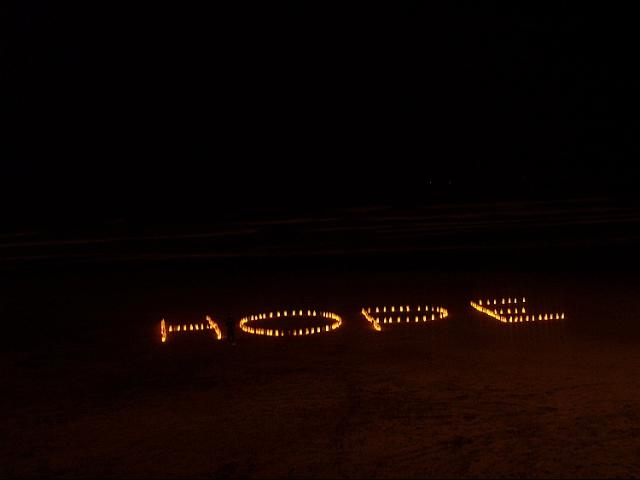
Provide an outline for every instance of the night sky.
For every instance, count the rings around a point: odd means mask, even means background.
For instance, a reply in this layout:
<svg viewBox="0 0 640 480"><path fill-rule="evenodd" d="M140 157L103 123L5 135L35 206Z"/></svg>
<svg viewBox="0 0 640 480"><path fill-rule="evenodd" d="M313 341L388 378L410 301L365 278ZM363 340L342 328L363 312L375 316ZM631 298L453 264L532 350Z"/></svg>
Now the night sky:
<svg viewBox="0 0 640 480"><path fill-rule="evenodd" d="M343 206L425 200L422 192L452 183L457 196L503 195L594 194L635 191L638 119L633 15L610 7L563 6L550 9L451 2L442 7L421 2L357 4L304 3L299 2L186 5L163 3L75 2L55 3L27 1L3 5L3 113L8 122L3 143L2 190L5 217L24 215L116 216L133 211L180 216L187 212L239 212L268 206L284 210L330 204Z"/></svg>

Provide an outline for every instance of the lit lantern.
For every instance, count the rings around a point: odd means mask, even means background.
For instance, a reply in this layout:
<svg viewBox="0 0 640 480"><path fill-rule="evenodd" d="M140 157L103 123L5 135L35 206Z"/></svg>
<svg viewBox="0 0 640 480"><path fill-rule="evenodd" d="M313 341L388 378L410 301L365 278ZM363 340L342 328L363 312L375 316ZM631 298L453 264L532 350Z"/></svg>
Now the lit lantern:
<svg viewBox="0 0 640 480"><path fill-rule="evenodd" d="M161 342L166 342L167 336L166 326L165 321L163 318L161 321Z"/></svg>

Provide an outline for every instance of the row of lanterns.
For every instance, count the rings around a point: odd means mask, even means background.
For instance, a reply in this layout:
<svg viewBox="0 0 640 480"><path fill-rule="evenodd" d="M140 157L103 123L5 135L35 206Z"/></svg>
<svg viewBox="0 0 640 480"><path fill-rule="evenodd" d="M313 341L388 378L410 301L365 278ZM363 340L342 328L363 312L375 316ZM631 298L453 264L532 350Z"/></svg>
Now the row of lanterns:
<svg viewBox="0 0 640 480"><path fill-rule="evenodd" d="M381 323L385 324L402 323L415 323L432 321L438 319L445 319L448 315L448 311L446 308L437 306L423 306L419 305L412 310L410 306L386 306L371 308L363 308L361 312L365 319L370 323L376 331L382 331ZM389 315L392 313L404 313L405 315ZM412 311L414 315L406 315Z"/></svg>
<svg viewBox="0 0 640 480"><path fill-rule="evenodd" d="M470 302L471 307L478 311L491 317L503 323L517 323L543 321L558 320L563 320L566 314L557 312L532 314L523 306L518 310L517 306L512 309L511 307L497 309L497 299L493 299L493 303L491 300L486 300L484 304L482 300L474 301ZM500 304L504 306L504 298ZM523 298L523 302L526 300Z"/></svg>
<svg viewBox="0 0 640 480"><path fill-rule="evenodd" d="M222 340L222 333L217 323L208 315L205 317L206 323L175 324L167 324L163 318L160 325L161 333L161 340L163 343L167 340L169 333L175 333L199 331L213 330L217 340Z"/></svg>
<svg viewBox="0 0 640 480"><path fill-rule="evenodd" d="M342 318L338 315L332 312L298 309L300 310L288 310L265 313L247 316L241 319L239 323L240 329L249 334L279 337L288 336L303 336L330 332L339 328L342 324ZM331 321L331 323L326 325L320 326L302 327L285 329L281 328L273 328L255 327L250 324L256 321L284 317L321 317Z"/></svg>
<svg viewBox="0 0 640 480"><path fill-rule="evenodd" d="M297 309L257 314L244 317L239 322L240 329L249 334L278 337L291 336L303 336L330 332L342 326L342 318L333 312ZM415 307L405 306L382 306L362 308L361 313L377 332L382 330L381 324L408 323L414 323L427 322L448 317L449 313L445 307L422 305ZM562 320L566 317L564 313L541 313L535 314L528 312L525 306L526 300L523 296L520 302L518 298L487 299L469 302L472 308L503 323L516 323L557 320ZM310 326L284 329L276 328L254 327L251 323L262 320L289 317L321 317L331 321L330 325ZM179 324L167 324L163 318L160 326L162 343L166 342L168 335L172 333L213 330L217 340L222 340L222 334L218 325L208 314L205 318L206 323Z"/></svg>

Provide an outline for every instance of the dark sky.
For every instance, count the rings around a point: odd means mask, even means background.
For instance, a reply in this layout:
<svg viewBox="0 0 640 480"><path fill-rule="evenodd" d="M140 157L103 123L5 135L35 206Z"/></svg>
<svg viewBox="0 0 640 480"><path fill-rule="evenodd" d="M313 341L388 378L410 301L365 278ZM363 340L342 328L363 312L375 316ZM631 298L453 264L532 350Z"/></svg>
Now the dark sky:
<svg viewBox="0 0 640 480"><path fill-rule="evenodd" d="M232 211L257 205L302 206L324 204L384 203L420 198L429 181L459 185L458 193L488 188L495 192L541 191L552 188L591 193L635 190L638 122L635 29L632 12L575 5L560 8L447 2L446 7L423 2L390 3L208 2L202 4L107 2L20 2L3 5L2 51L3 111L10 121L2 148L2 196L5 216L60 211L111 215L131 209L162 211Z"/></svg>

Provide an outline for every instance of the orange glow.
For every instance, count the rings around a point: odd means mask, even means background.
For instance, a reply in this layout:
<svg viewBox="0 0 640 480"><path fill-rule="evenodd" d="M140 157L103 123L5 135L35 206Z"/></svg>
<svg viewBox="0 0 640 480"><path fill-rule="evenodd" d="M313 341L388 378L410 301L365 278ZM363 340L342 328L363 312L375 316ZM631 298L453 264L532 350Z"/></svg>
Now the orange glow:
<svg viewBox="0 0 640 480"><path fill-rule="evenodd" d="M285 336L301 336L312 335L317 333L330 332L338 328L342 325L342 318L335 313L308 309L305 313L302 309L295 310L291 310L291 316L300 317L313 317L320 316L327 319L332 320L332 323L323 327L308 327L292 329L273 329L257 328L250 325L250 323L259 320L267 319L267 314L262 314L247 316L241 319L239 325L241 330L246 333L257 335L282 337ZM268 318L289 317L289 310L281 311L270 313Z"/></svg>
<svg viewBox="0 0 640 480"><path fill-rule="evenodd" d="M381 323L386 324L390 324L394 323L394 318L385 316L381 317L378 315L371 315L371 308L362 308L361 313L366 320L370 323L375 331L382 331ZM386 312L388 308L390 312L396 312L396 307L400 313L401 312L405 313L412 311L410 306L384 306L375 308L375 313ZM437 313L432 313L431 320L442 319L448 317L448 310L443 307L431 307L431 311ZM414 323L420 322L420 315L414 315L413 319ZM405 323L410 323L412 319L409 315L404 317ZM422 315L422 321L424 322L428 321L428 315ZM403 318L399 316L396 319L396 323L401 323ZM422 311L422 306L417 306L416 311ZM424 312L428 311L429 307L425 305Z"/></svg>
<svg viewBox="0 0 640 480"><path fill-rule="evenodd" d="M503 323L513 323L532 322L536 321L536 315L518 315L513 316L510 308L505 309L508 317L504 315L503 309L498 310L496 309L492 310L482 306L482 300L478 300L477 302L473 301L470 302L471 307L480 312ZM537 316L537 321L559 320L565 318L563 313L539 313ZM518 302L517 298L512 299L508 297L506 304ZM521 314L527 313L524 307L519 310ZM501 298L501 304L505 304L505 299ZM526 303L525 297L522 297L522 303ZM513 313L518 314L518 310L516 307ZM493 299L493 303L497 304L497 299ZM486 304L490 304L492 302L487 299Z"/></svg>
<svg viewBox="0 0 640 480"><path fill-rule="evenodd" d="M161 319L161 340L164 344L167 340L169 333L180 332L189 332L209 330L214 330L217 341L222 339L222 334L218 325L208 314L206 317L207 324L202 323L186 324L167 325L165 319Z"/></svg>
<svg viewBox="0 0 640 480"><path fill-rule="evenodd" d="M214 330L215 331L217 340L221 340L222 338L222 334L220 329L217 323L208 315L204 318L206 318L208 325L209 328Z"/></svg>

